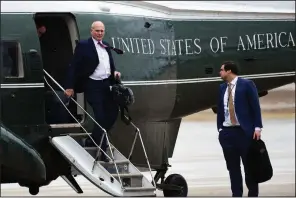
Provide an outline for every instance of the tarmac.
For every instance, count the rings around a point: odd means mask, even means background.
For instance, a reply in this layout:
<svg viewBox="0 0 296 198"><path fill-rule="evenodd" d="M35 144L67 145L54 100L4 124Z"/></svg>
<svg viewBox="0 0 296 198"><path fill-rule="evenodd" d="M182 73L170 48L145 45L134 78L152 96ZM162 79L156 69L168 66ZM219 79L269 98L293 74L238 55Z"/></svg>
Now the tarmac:
<svg viewBox="0 0 296 198"><path fill-rule="evenodd" d="M218 134L215 121L216 115L209 110L187 117L182 121L177 140L173 157L169 162L172 166L168 171L166 176L173 173L181 174L187 181L189 189L188 196L231 196L230 183L229 177L222 151L218 139ZM263 124L262 139L266 144L273 167L274 174L272 178L268 181L259 185L259 196L295 196L295 84L287 86L287 89L281 88L273 91L265 98L260 99L262 110ZM78 175L77 180L84 192L82 195L76 194L68 184L63 179L59 178L47 186L41 188L38 196L109 196L97 188L86 179ZM1 196L30 196L27 188L21 187L17 184L1 184ZM146 172L143 174L149 179L151 179L150 173ZM157 191L157 196L163 196L162 191ZM247 189L244 185L244 196L247 196ZM270 107L280 103L277 108L271 109ZM242 165L242 173L244 174Z"/></svg>

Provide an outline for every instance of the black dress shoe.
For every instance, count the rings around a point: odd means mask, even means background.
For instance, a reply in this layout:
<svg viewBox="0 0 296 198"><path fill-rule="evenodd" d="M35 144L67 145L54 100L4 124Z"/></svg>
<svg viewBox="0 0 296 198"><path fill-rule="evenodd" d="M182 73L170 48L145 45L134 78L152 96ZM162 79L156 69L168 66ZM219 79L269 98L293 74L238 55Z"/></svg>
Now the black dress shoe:
<svg viewBox="0 0 296 198"><path fill-rule="evenodd" d="M110 161L109 158L105 158L100 160L103 161L107 163L111 162Z"/></svg>
<svg viewBox="0 0 296 198"><path fill-rule="evenodd" d="M89 138L86 138L84 141L84 147L95 147L95 145L93 141Z"/></svg>
<svg viewBox="0 0 296 198"><path fill-rule="evenodd" d="M110 159L107 157L106 156L104 153L101 153L100 161L109 162L110 162Z"/></svg>

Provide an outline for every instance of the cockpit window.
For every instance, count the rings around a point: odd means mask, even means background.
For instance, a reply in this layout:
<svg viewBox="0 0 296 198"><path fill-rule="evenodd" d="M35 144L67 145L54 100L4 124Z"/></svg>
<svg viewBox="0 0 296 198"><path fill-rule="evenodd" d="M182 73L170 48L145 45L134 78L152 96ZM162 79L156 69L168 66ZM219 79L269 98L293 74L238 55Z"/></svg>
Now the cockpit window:
<svg viewBox="0 0 296 198"><path fill-rule="evenodd" d="M20 43L16 41L13 41L1 40L1 44L2 66L2 73L5 78L20 78L24 76L23 65L23 61Z"/></svg>

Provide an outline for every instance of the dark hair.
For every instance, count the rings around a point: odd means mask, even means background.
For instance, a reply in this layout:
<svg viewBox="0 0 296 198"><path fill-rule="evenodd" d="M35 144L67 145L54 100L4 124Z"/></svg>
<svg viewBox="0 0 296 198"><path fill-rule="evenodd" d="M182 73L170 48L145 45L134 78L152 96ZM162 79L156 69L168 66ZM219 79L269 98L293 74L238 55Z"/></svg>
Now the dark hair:
<svg viewBox="0 0 296 198"><path fill-rule="evenodd" d="M221 65L224 65L224 70L227 71L231 70L231 71L233 74L238 75L238 66L234 63L236 62L230 61L226 61Z"/></svg>

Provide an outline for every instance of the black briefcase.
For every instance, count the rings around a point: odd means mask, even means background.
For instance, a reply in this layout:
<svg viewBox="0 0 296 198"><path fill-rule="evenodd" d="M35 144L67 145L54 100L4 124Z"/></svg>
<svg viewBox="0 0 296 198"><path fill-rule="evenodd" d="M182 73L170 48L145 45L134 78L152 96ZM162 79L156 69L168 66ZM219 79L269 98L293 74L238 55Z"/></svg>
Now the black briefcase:
<svg viewBox="0 0 296 198"><path fill-rule="evenodd" d="M273 175L273 170L266 146L263 140L259 139L260 140L252 140L252 141L248 154L247 153L246 164L247 166L245 167L254 180L258 183L262 183L267 181L271 179Z"/></svg>

